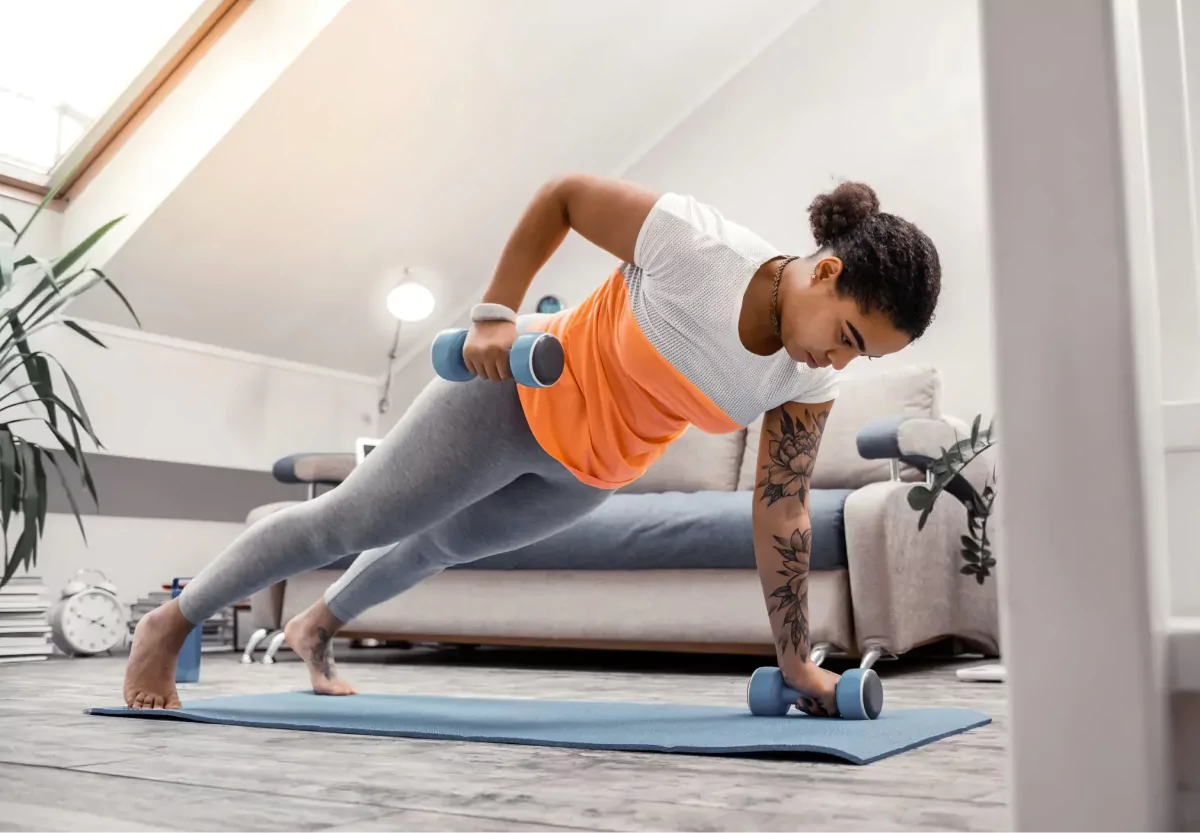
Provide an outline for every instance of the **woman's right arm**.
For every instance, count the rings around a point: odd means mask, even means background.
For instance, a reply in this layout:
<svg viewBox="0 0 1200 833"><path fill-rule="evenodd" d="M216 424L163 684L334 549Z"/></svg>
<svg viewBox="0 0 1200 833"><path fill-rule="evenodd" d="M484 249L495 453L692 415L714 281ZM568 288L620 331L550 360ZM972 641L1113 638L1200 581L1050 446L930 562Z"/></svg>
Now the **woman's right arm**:
<svg viewBox="0 0 1200 833"><path fill-rule="evenodd" d="M625 181L586 174L572 174L550 181L539 190L522 215L503 250L493 277L480 300L518 310L533 279L572 229L589 241L623 261L632 263L638 233L659 195L653 191ZM508 353L517 335L516 325L503 321L475 322L468 336L463 354L467 366L479 376L498 381L510 377Z"/></svg>

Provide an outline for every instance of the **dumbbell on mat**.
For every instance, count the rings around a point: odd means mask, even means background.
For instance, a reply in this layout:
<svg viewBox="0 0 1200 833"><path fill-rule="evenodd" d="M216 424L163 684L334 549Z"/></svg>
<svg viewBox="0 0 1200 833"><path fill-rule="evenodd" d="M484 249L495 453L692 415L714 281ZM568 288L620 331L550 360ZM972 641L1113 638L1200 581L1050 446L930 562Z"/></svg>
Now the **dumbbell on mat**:
<svg viewBox="0 0 1200 833"><path fill-rule="evenodd" d="M841 717L845 719L876 719L882 710L883 698L882 682L873 670L856 668L848 671L840 677L835 690L836 703ZM781 670L775 667L763 667L756 670L751 677L747 689L747 704L752 714L759 716L785 716L797 700L805 695L787 686Z"/></svg>
<svg viewBox="0 0 1200 833"><path fill-rule="evenodd" d="M554 385L561 376L564 366L564 354L561 342L552 334L540 332L531 332L520 335L512 345L509 356L511 373L518 384L530 387L548 387ZM475 374L465 365L462 353L468 333L467 329L452 329L443 331L434 339L431 350L432 363L439 376L450 381L465 382L475 378Z"/></svg>

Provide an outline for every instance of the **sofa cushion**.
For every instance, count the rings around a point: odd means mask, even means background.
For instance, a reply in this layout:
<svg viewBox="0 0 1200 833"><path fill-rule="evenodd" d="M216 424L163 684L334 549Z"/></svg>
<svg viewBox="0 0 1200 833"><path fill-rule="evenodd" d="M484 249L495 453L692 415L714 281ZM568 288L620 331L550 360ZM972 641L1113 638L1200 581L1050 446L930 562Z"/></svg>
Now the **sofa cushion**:
<svg viewBox="0 0 1200 833"><path fill-rule="evenodd" d="M862 426L875 419L901 414L937 419L941 417L941 378L934 366L914 365L845 376L839 380L839 391L822 436L812 482L814 489L857 489L869 483L887 480L890 476L890 463L886 460L866 460L857 451L857 432ZM737 489L744 490L754 489L762 422L761 418L748 428L744 454L740 468ZM901 467L902 479L914 481L923 479L923 474L906 465Z"/></svg>
<svg viewBox="0 0 1200 833"><path fill-rule="evenodd" d="M663 456L653 463L643 476L621 489L621 493L636 494L663 492L731 491L736 488L746 431L742 430L727 434L707 434L692 425L678 439L669 445Z"/></svg>

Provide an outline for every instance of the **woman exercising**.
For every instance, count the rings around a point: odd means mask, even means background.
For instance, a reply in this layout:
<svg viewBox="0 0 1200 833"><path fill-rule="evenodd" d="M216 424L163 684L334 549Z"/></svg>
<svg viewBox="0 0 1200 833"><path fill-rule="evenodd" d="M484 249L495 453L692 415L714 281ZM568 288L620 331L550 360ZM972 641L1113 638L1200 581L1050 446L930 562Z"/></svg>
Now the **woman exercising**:
<svg viewBox="0 0 1200 833"><path fill-rule="evenodd" d="M338 488L256 522L188 584L180 596L145 616L136 628L124 684L124 700L133 708L180 708L174 680L176 659L188 632L218 610L278 581L358 552L362 554L320 600L285 626L286 640L307 665L316 694L355 694L336 670L329 643L340 628L367 610L449 567L531 544L567 528L601 505L616 489L637 479L690 424L710 433L735 432L765 413L753 510L754 548L780 668L789 687L806 694L796 705L810 714L834 715L837 675L809 663L807 584L811 537L807 492L821 435L833 403L837 373L856 357L895 353L923 334L932 321L940 290L940 260L931 240L907 220L880 211L872 188L849 182L813 199L808 212L818 251L807 257L790 256L693 198L590 175L570 175L541 187L507 242L462 350L465 363L479 378L463 384L434 379L377 447ZM572 229L622 263L580 306L534 320L515 316L532 280ZM565 370L553 388L528 388L511 381L508 356L520 326L554 333L565 347Z"/></svg>

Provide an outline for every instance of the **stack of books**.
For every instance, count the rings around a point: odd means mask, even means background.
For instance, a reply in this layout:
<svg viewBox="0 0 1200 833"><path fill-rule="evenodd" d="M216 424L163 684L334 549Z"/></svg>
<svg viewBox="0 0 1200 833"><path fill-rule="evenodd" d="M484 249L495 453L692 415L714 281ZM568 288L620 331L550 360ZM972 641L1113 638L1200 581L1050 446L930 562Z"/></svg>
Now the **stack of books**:
<svg viewBox="0 0 1200 833"><path fill-rule="evenodd" d="M48 621L49 602L44 582L40 576L23 575L15 577L0 589L0 664L46 660L53 652L53 646L49 639L50 629Z"/></svg>
<svg viewBox="0 0 1200 833"><path fill-rule="evenodd" d="M202 652L233 651L233 635L234 613L231 607L220 610L202 624ZM129 625L130 641L138 623L145 614L171 600L171 584L164 584L161 589L152 591L132 605Z"/></svg>

